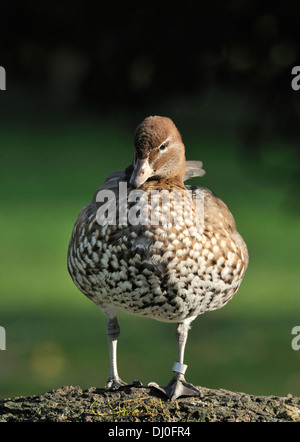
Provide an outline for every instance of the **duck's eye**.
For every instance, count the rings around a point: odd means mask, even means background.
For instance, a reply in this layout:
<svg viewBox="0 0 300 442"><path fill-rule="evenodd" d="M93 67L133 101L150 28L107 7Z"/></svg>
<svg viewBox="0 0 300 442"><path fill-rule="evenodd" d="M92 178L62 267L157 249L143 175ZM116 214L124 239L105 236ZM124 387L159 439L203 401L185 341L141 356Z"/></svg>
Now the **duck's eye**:
<svg viewBox="0 0 300 442"><path fill-rule="evenodd" d="M164 144L160 145L159 149L162 151L166 149L167 145L166 143L162 143Z"/></svg>

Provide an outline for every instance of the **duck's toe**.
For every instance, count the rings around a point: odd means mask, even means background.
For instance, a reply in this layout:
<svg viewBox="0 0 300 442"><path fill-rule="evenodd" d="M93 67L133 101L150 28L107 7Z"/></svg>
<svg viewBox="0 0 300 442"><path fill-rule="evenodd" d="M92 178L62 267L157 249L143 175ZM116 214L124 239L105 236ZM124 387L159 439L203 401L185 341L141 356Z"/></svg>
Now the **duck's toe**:
<svg viewBox="0 0 300 442"><path fill-rule="evenodd" d="M172 401L182 396L200 396L200 392L191 384L186 382L184 376L176 372L171 380L166 386L162 387L157 384L158 383L152 382L147 385L154 388L163 393Z"/></svg>
<svg viewBox="0 0 300 442"><path fill-rule="evenodd" d="M106 390L117 390L124 387L140 387L143 385L140 381L136 380L132 381L131 383L127 383L122 380L118 377L116 378L108 379L106 386Z"/></svg>

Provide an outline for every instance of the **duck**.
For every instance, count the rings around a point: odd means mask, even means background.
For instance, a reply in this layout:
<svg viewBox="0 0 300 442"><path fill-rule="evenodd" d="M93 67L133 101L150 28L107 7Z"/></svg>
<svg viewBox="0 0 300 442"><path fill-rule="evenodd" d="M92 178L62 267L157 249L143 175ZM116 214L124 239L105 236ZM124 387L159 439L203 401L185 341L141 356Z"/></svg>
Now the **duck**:
<svg viewBox="0 0 300 442"><path fill-rule="evenodd" d="M204 187L185 184L190 178L203 176L205 172L201 161L186 160L185 147L180 133L172 119L168 117L154 115L146 118L138 125L134 133L134 146L131 164L126 169L109 172L100 187L96 191L92 199L80 212L74 225L69 243L67 263L70 275L77 288L100 308L107 318L106 330L109 348L109 374L105 389L116 390L130 385L141 386L139 380L127 384L119 377L117 362L117 344L120 332L117 315L122 312L163 322L176 324L177 357L172 369L172 377L168 384L163 386L151 381L148 386L160 392L169 400L175 400L182 396L200 396L199 390L185 379L187 366L184 362L185 349L191 324L199 315L222 308L236 295L245 274L249 259L247 247L241 235L237 232L235 220L225 203L210 190Z"/></svg>

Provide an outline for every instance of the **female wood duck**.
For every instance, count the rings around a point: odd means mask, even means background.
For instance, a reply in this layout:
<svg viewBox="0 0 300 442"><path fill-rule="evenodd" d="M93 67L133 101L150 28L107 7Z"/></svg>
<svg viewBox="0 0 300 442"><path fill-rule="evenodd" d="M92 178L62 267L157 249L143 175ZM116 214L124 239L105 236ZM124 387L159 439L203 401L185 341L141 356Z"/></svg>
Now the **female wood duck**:
<svg viewBox="0 0 300 442"><path fill-rule="evenodd" d="M107 176L91 202L82 209L74 226L68 252L68 268L75 285L88 297L97 304L107 317L107 332L110 354L110 366L107 389L116 389L126 385L118 376L116 352L117 342L120 331L116 315L121 311L162 321L178 323L176 333L178 348L177 360L173 367L173 378L163 388L152 382L148 385L160 390L172 400L182 396L198 396L199 392L193 385L185 381L184 351L191 322L199 315L222 307L233 298L240 285L248 264L247 248L241 236L237 233L234 219L227 206L208 189L185 185L184 181L194 176L203 176L202 162L185 160L185 148L178 130L170 118L150 115L135 130L133 164L123 171L112 172ZM200 192L203 212L197 208L197 192ZM142 385L136 381L134 385Z"/></svg>

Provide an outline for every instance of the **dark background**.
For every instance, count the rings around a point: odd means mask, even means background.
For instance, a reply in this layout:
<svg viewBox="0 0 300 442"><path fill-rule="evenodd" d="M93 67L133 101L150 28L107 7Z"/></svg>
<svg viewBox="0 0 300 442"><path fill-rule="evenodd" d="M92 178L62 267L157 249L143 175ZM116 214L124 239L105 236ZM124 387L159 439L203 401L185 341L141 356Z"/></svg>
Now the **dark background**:
<svg viewBox="0 0 300 442"><path fill-rule="evenodd" d="M262 161L262 146L269 141L288 141L298 165L293 175L294 181L291 191L299 192L300 162L298 145L299 127L299 96L291 87L291 69L299 62L300 39L298 30L300 7L296 1L287 1L283 7L280 3L261 2L248 0L221 2L202 1L198 2L145 1L121 2L84 2L78 1L48 2L44 1L8 2L2 5L3 22L1 28L1 62L8 72L7 87L10 92L9 102L5 102L4 116L16 118L20 114L36 113L40 116L49 113L68 115L76 110L94 112L98 115L120 116L129 121L131 127L136 126L139 117L165 105L166 110L180 119L185 119L212 132L234 125L243 155L250 161Z"/></svg>
<svg viewBox="0 0 300 442"><path fill-rule="evenodd" d="M73 285L66 271L66 251L73 224L80 209L90 199L108 171L128 166L132 153L132 136L134 129L146 115L159 114L172 117L183 136L189 159L203 160L207 174L200 183L215 191L228 205L249 248L250 265L238 296L226 308L196 320L187 347L190 381L210 387L240 390L258 394L300 394L299 352L291 350L292 327L299 325L300 167L299 131L300 92L291 89L292 68L300 64L300 4L294 1L272 3L246 0L221 2L173 2L169 1L98 2L12 1L1 4L0 63L6 70L6 91L0 91L0 164L2 197L0 325L6 328L8 349L0 352L1 396L36 393L65 384L104 385L109 367L105 334L105 320ZM120 341L120 373L123 378L167 382L176 352L173 326L122 316L123 325Z"/></svg>

